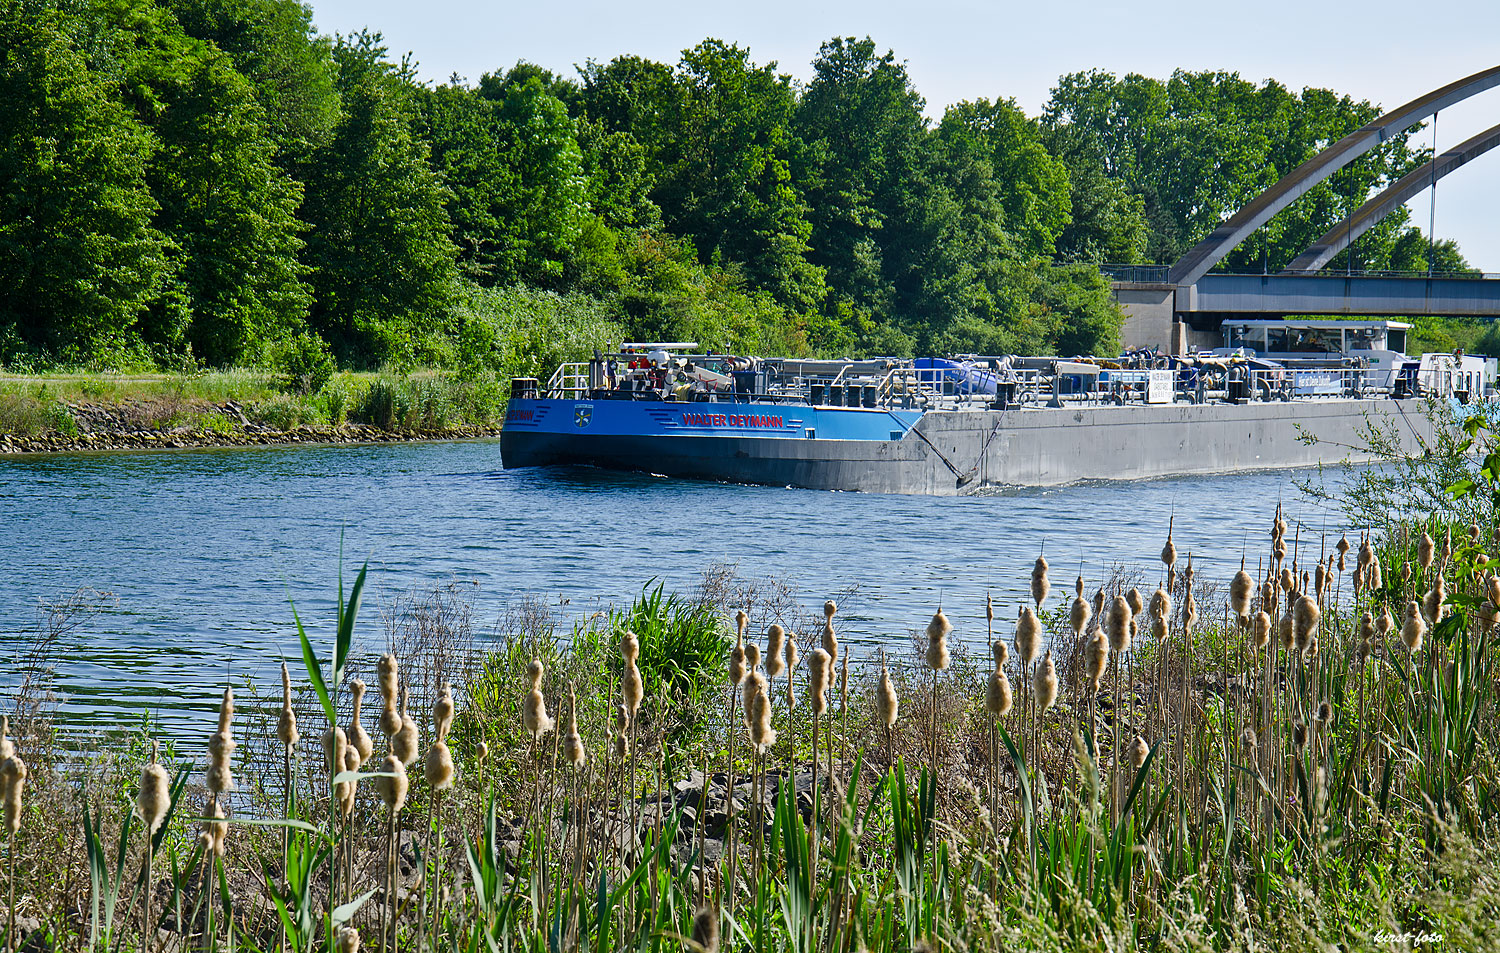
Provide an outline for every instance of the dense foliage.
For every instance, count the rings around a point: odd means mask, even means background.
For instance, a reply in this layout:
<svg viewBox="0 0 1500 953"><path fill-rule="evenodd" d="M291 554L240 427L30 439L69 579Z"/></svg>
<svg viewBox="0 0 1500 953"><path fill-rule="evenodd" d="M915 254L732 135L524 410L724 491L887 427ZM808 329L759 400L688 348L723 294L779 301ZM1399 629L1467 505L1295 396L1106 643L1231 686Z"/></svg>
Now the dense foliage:
<svg viewBox="0 0 1500 953"><path fill-rule="evenodd" d="M1095 72L1063 76L1040 118L1001 98L960 101L932 120L903 63L868 39L836 38L822 45L803 84L737 45L709 38L668 65L625 54L562 78L530 64L433 86L390 56L378 32L323 38L297 0L0 0L0 361L9 367L238 365L374 367L456 363L493 378L515 370L499 352L476 353L521 300L560 300L599 323L628 337L694 339L708 347L744 352L1109 351L1118 346L1121 315L1091 262L1168 262L1278 176L1379 113L1376 106L1322 89L1291 90L1225 73L1176 73L1167 81ZM1227 268L1275 268L1423 155L1400 136L1317 188L1234 253ZM1354 246L1359 267L1425 268L1428 244L1399 211ZM1464 266L1451 242L1438 244L1443 269Z"/></svg>

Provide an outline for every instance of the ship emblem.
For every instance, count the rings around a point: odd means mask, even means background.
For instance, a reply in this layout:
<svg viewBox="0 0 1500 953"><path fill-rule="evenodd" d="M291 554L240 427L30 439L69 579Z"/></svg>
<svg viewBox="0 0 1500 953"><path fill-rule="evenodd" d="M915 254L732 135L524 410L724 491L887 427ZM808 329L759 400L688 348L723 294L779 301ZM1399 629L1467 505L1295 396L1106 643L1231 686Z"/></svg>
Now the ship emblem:
<svg viewBox="0 0 1500 953"><path fill-rule="evenodd" d="M579 428L586 428L590 424L593 409L591 404L584 404L575 407L575 425Z"/></svg>

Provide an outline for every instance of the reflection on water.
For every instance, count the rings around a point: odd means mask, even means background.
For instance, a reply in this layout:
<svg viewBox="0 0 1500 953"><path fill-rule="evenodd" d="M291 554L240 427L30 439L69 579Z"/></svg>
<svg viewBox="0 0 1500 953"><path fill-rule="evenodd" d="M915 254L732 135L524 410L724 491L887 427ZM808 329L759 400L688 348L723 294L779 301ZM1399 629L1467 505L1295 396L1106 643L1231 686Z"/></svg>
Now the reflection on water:
<svg viewBox="0 0 1500 953"><path fill-rule="evenodd" d="M1176 542L1209 576L1233 571L1243 550L1262 551L1271 510L1280 499L1305 523L1304 540L1337 528L1339 513L1301 498L1293 483L1301 474L1288 471L1025 490L958 498L870 495L693 482L592 470L502 471L495 441L388 446L194 451L0 458L0 613L7 656L19 660L41 607L87 585L113 594L109 605L62 639L58 685L70 721L135 722L145 709L175 721L208 722L224 678L267 677L283 657L299 658L289 600L320 639L329 639L341 536L348 576L367 558L372 569L361 634L365 647L380 648L386 639L379 612L403 594L458 580L474 582L475 630L481 633L523 595L541 596L577 614L629 599L653 578L685 591L715 562L734 562L743 576L783 576L796 584L810 606L851 585L859 586L840 633L857 650L904 640L941 601L961 637L984 637L984 592L993 589L998 619L1011 617L1027 589L1030 565L1043 544L1060 593L1079 570L1090 581L1115 562L1155 566L1169 515L1176 516Z"/></svg>

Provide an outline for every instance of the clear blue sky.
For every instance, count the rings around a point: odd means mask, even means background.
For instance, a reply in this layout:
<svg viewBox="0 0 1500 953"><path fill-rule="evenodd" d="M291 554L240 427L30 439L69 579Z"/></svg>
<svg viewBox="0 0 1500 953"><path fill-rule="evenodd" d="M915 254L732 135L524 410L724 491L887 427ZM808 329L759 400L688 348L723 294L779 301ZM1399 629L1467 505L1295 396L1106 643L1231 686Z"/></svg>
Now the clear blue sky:
<svg viewBox="0 0 1500 953"><path fill-rule="evenodd" d="M380 30L394 54L413 53L423 78L440 81L455 73L471 81L524 59L570 76L575 65L628 53L675 64L680 52L711 36L748 47L755 62L776 61L783 71L805 81L820 43L835 35L868 36L903 59L934 117L949 103L982 96L1014 98L1029 114L1038 112L1060 74L1094 68L1166 78L1174 68L1228 70L1255 81L1274 78L1290 88L1326 87L1391 108L1470 73L1500 64L1500 4L1490 0L1451 0L1441 3L1289 3L1284 0L1233 6L1212 2L1064 0L1024 5L973 0L793 2L776 0L731 4L654 0L631 2L498 3L479 0L313 0L314 21L322 33ZM1436 207L1437 235L1457 240L1471 264L1500 273L1500 149L1452 173L1439 183ZM1442 114L1437 129L1440 150L1500 122L1499 87ZM1412 200L1413 223L1427 230L1429 203L1425 195ZM1413 11L1426 16L1419 24L1400 22Z"/></svg>

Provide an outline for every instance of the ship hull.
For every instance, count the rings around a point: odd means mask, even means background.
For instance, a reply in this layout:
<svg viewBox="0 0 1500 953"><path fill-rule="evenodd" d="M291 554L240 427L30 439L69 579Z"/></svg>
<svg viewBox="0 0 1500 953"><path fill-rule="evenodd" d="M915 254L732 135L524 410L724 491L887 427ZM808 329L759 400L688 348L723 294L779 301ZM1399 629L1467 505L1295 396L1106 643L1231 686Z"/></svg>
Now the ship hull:
<svg viewBox="0 0 1500 953"><path fill-rule="evenodd" d="M1282 402L1101 406L927 412L722 402L683 405L659 401L583 401L563 399L513 399L500 446L505 468L578 465L654 473L672 477L863 492L954 495L992 486L1050 486L1086 480L1125 480L1303 466L1370 459L1362 452L1373 424L1393 431L1408 451L1431 436L1431 425L1416 402L1381 399L1337 399Z"/></svg>

